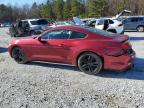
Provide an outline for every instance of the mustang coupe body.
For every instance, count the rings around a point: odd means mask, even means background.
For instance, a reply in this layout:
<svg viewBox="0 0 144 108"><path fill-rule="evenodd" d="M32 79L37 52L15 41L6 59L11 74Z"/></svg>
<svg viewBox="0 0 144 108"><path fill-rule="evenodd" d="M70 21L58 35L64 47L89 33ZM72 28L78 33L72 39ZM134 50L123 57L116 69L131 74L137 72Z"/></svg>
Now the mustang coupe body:
<svg viewBox="0 0 144 108"><path fill-rule="evenodd" d="M11 56L16 62L21 63L26 63L29 61L44 61L60 63L68 64L78 66L80 70L89 74L95 74L99 73L102 69L123 70L130 68L133 64L134 56L135 58L135 53L133 50L131 45L128 40L128 36L124 35L111 34L105 31L96 29L94 28L83 26L61 26L59 27L51 28L42 34L36 37L37 36L31 36L22 38L18 38L14 39L9 42L9 52Z"/></svg>

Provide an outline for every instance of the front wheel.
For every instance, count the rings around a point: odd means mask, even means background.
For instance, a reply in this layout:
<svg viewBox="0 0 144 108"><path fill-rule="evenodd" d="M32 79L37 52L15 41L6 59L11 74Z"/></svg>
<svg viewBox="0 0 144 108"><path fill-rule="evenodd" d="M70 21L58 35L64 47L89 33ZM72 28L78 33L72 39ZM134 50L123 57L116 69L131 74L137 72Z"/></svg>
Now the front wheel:
<svg viewBox="0 0 144 108"><path fill-rule="evenodd" d="M93 53L85 53L81 55L78 59L78 66L80 70L88 74L92 74L95 75L99 73L101 71L103 63L102 62L101 58L95 54Z"/></svg>
<svg viewBox="0 0 144 108"><path fill-rule="evenodd" d="M18 63L23 64L27 62L26 59L26 57L22 49L18 47L14 47L16 48L13 48L12 53L12 58L14 58L14 60Z"/></svg>

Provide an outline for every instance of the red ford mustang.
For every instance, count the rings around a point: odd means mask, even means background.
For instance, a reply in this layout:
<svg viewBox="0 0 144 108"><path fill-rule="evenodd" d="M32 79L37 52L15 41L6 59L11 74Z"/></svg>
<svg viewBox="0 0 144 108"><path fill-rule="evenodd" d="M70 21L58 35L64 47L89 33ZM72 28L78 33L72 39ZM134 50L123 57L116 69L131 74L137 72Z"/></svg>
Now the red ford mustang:
<svg viewBox="0 0 144 108"><path fill-rule="evenodd" d="M13 39L9 44L9 52L11 56L16 62L21 63L25 63L29 61L44 61L60 63L69 64L73 65L78 66L80 70L89 74L95 74L99 73L102 69L123 70L130 68L133 64L135 53L132 49L132 48L128 41L128 36L124 35L119 35L111 34L107 32L93 28L89 27L75 26L60 26L62 27L57 27L50 29L44 33L39 36L35 37L35 36L21 38Z"/></svg>

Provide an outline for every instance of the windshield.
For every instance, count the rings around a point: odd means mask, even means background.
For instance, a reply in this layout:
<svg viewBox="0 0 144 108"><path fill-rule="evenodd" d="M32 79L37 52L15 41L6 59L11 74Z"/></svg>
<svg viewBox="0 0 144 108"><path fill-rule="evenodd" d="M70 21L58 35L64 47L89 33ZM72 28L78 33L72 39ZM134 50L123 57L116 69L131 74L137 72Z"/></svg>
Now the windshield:
<svg viewBox="0 0 144 108"><path fill-rule="evenodd" d="M86 29L88 31L102 35L107 36L113 36L113 34L105 31L103 30L98 29L91 27L86 27L83 29Z"/></svg>
<svg viewBox="0 0 144 108"><path fill-rule="evenodd" d="M40 20L30 21L32 25L44 25L48 24L48 21L44 19L42 19Z"/></svg>

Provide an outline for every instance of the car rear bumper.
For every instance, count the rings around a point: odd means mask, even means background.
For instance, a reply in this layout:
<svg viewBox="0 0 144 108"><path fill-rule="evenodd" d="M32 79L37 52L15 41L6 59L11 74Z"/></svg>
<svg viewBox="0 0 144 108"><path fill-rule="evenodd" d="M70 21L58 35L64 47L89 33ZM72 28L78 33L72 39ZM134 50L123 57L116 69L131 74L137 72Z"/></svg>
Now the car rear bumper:
<svg viewBox="0 0 144 108"><path fill-rule="evenodd" d="M104 59L105 60L104 65L104 69L117 70L126 70L132 68L134 66L135 52L133 52L135 51L131 52L131 54L129 54L127 53L118 57L109 56L105 56Z"/></svg>

